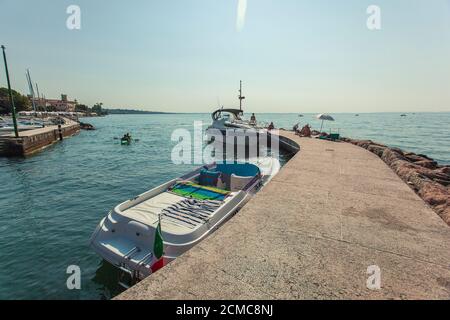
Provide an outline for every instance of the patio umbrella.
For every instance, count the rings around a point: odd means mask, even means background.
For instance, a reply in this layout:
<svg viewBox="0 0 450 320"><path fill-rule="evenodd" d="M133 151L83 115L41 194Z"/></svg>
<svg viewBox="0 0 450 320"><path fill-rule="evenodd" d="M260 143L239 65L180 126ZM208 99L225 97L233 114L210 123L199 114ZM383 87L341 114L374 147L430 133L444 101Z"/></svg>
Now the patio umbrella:
<svg viewBox="0 0 450 320"><path fill-rule="evenodd" d="M327 114L319 114L318 116L317 114L317 119L322 120L320 132L322 132L323 124L324 121L335 121L333 117Z"/></svg>

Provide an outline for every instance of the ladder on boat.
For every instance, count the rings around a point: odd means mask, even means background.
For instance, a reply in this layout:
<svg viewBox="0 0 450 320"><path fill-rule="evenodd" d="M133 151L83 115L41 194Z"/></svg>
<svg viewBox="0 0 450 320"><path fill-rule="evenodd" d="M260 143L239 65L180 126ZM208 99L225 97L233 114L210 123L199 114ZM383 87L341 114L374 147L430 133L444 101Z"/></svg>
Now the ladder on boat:
<svg viewBox="0 0 450 320"><path fill-rule="evenodd" d="M119 268L118 284L124 288L127 289L139 282L140 279L139 274L139 268L143 267L150 268L149 262L150 263L153 257L153 253L149 252L136 263L137 267L137 270L132 270L127 262L131 260L135 254L142 252L138 246L134 247L124 255L124 260L118 268Z"/></svg>

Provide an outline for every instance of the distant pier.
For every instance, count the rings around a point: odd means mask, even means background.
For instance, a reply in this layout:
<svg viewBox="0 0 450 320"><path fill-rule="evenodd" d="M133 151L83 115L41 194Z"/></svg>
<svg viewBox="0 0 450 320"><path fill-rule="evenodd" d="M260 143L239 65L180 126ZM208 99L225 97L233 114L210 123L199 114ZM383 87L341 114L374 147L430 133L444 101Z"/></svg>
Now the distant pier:
<svg viewBox="0 0 450 320"><path fill-rule="evenodd" d="M120 295L115 299L450 299L450 230L443 220L376 155L360 147L350 144L298 137L289 132L281 132L283 136L302 148L282 169L279 174L234 217L201 243L167 266ZM381 287L371 286L374 272L379 276Z"/></svg>
<svg viewBox="0 0 450 320"><path fill-rule="evenodd" d="M80 129L79 123L65 118L66 123L60 126L56 125L48 126L41 128L23 131L19 132L19 138L15 138L13 133L0 133L0 156L27 156L37 152L48 146L49 146L58 141L75 134L79 133Z"/></svg>

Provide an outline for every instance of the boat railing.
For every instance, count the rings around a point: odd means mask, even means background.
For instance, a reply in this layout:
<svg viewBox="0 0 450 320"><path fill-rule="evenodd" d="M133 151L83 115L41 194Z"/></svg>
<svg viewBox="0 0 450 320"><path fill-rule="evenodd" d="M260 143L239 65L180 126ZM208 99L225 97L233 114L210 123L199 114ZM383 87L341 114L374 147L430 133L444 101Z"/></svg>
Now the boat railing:
<svg viewBox="0 0 450 320"><path fill-rule="evenodd" d="M125 259L123 260L130 260L133 255L134 254L140 251L140 249L136 246L134 247L125 254L123 258Z"/></svg>

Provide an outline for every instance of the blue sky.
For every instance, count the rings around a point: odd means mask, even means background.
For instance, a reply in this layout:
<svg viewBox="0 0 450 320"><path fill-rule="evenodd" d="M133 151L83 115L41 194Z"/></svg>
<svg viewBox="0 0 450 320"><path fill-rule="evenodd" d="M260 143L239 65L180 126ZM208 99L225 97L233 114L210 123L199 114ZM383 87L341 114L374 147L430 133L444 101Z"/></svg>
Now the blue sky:
<svg viewBox="0 0 450 320"><path fill-rule="evenodd" d="M450 111L450 0L344 0L340 1L262 0L248 0L244 27L238 32L236 25L238 0L168 0L162 1L140 0L129 1L83 0L0 0L0 42L6 45L14 90L27 92L25 70L30 67L32 76L47 97L57 97L61 92L90 105L100 100L110 107L130 107L149 110L192 112L210 112L220 103L228 107L236 106L239 80L244 80L247 112L372 112L395 111L403 112L436 111ZM367 8L371 3L381 7L382 30L372 32L366 28ZM66 9L71 3L81 7L81 30L66 29ZM2 66L0 72L0 86L7 86Z"/></svg>

